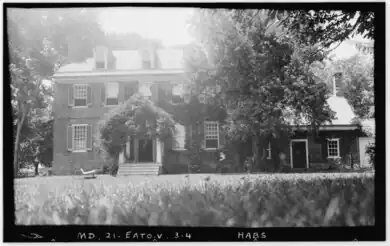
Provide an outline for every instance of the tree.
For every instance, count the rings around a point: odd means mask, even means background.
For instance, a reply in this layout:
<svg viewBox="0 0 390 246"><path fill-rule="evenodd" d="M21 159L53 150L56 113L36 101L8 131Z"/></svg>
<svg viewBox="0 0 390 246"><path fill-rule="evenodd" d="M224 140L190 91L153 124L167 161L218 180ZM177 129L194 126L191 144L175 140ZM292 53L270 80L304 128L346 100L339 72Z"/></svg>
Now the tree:
<svg viewBox="0 0 390 246"><path fill-rule="evenodd" d="M21 132L29 113L34 109L39 108L46 108L45 96L50 94L49 90L41 83L45 79L49 79L52 74L66 61L65 57L66 53L66 45L69 39L79 40L81 44L92 44L92 41L101 39L102 33L99 28L98 22L92 17L96 16L96 12L79 9L69 11L57 10L38 10L8 9L7 16L8 43L10 58L9 68L11 84L11 93L12 105L15 117L14 122L16 126L14 149L14 169L15 175L18 171L19 165L18 161ZM90 55L92 49L78 49L78 59L84 59Z"/></svg>
<svg viewBox="0 0 390 246"><path fill-rule="evenodd" d="M312 68L316 61L321 60L323 55L317 48L310 45L304 45L291 37L283 35L284 27L275 24L275 18L270 15L271 11L263 10L198 10L192 19L192 33L207 52L211 67L208 73L211 77L207 81L212 81L221 88L220 97L230 114L230 120L228 130L230 136L238 136L238 138L249 135L254 141L254 149L256 164L259 168L264 168L264 151L270 139L275 138L281 141L274 141L272 148L277 155L282 151L287 143L284 139L290 123L286 120L294 118L295 123L307 119L314 128L318 128L323 122L332 119L332 114L326 102L327 89L325 84L313 75ZM279 158L274 158L274 167L278 170ZM196 70L195 74L203 72Z"/></svg>
<svg viewBox="0 0 390 246"><path fill-rule="evenodd" d="M297 10L295 11L271 11L272 16L280 19L279 25L287 27L287 32L298 37L302 41L312 44L318 44L322 47L327 48L336 43L340 43L356 35L362 35L364 38L373 40L375 27L374 23L375 17L374 12L354 11L347 12L345 11L321 10L315 11ZM363 46L358 44L359 47Z"/></svg>
<svg viewBox="0 0 390 246"><path fill-rule="evenodd" d="M372 109L374 106L374 66L373 58L372 54L359 53L346 59L341 59L329 61L324 61L323 66L319 67L315 70L315 74L321 78L321 80L326 82L329 89L333 91L333 77L338 74L341 75L336 78L337 85L340 89L340 94L344 96L352 106L356 115L360 119L370 118L374 116Z"/></svg>

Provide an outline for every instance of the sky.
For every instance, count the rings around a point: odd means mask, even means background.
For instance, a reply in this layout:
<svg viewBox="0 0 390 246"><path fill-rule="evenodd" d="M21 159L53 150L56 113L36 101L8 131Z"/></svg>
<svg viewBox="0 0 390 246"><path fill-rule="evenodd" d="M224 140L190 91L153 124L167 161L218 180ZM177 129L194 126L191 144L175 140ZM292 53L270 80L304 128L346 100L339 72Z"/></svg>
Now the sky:
<svg viewBox="0 0 390 246"><path fill-rule="evenodd" d="M165 46L186 44L190 43L192 39L188 33L186 27L188 18L192 15L194 9L186 8L142 8L130 7L128 8L113 8L105 10L101 15L101 24L105 32L114 33L137 33L146 38L160 39Z"/></svg>

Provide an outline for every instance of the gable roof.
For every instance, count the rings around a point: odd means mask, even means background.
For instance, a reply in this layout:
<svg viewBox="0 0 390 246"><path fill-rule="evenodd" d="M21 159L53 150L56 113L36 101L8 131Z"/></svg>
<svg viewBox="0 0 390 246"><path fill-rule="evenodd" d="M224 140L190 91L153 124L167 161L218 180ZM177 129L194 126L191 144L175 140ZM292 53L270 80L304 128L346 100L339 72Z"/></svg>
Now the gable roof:
<svg viewBox="0 0 390 246"><path fill-rule="evenodd" d="M116 70L142 70L142 58L139 50L113 50L112 53L116 60ZM172 49L160 49L156 50L156 57L159 63L159 70L176 69L183 69L183 49ZM94 61L94 57L86 59L87 60L83 62L77 63L73 63L65 65L60 68L57 73L78 72L89 72L95 70Z"/></svg>
<svg viewBox="0 0 390 246"><path fill-rule="evenodd" d="M345 126L353 124L352 122L356 115L355 115L351 106L348 102L346 98L338 96L332 96L326 100L331 110L335 112L335 119L331 121L331 123L327 122L323 125L330 125ZM304 117L299 117L301 118L299 122L296 120L296 116L293 109L287 107L284 111L285 118L288 123L292 125L309 125L310 123L308 119Z"/></svg>

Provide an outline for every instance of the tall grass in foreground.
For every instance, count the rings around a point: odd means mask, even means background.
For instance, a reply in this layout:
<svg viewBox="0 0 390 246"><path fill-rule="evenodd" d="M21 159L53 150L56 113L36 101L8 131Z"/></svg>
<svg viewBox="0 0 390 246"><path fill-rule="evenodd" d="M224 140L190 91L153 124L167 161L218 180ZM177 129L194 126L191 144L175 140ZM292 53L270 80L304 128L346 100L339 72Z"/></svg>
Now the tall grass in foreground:
<svg viewBox="0 0 390 246"><path fill-rule="evenodd" d="M374 225L374 175L369 173L362 173L356 174L348 173L346 174L296 174L226 177L220 180L215 179L203 180L196 184L190 184L187 179L178 183L160 182L147 182L136 185L126 180L122 183L111 186L101 182L80 183L68 185L52 190L48 184L37 184L33 189L36 193L30 191L22 185L16 186L16 224L99 224L144 225L201 226L271 227L322 226L345 226Z"/></svg>

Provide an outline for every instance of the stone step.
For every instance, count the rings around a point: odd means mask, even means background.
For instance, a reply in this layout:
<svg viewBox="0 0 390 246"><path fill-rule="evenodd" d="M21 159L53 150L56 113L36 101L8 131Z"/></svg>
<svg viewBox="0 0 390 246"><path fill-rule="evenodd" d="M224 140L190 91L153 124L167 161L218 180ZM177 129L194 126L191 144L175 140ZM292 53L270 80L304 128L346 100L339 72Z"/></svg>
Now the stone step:
<svg viewBox="0 0 390 246"><path fill-rule="evenodd" d="M152 163L124 163L126 164L121 164L119 167L118 174L119 176L138 175L158 175L160 171L160 164Z"/></svg>

